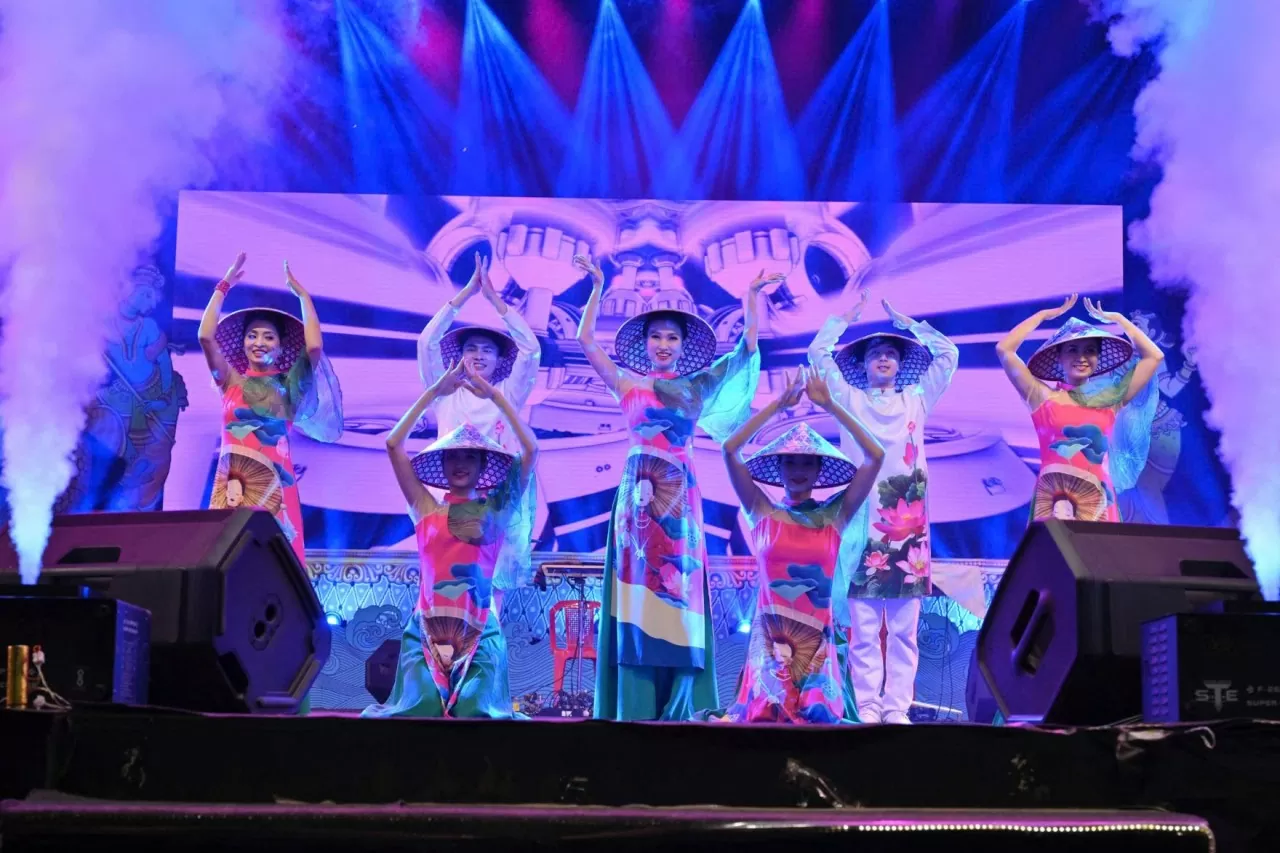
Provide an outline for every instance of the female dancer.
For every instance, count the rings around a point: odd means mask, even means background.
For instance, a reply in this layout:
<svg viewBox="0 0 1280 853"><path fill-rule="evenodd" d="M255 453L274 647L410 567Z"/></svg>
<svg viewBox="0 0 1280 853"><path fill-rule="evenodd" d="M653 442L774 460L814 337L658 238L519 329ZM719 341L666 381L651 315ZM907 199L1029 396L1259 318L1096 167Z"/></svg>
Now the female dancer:
<svg viewBox="0 0 1280 853"><path fill-rule="evenodd" d="M724 443L724 455L731 480L752 530L759 579L756 609L737 699L721 719L733 722L838 723L855 704L845 701L832 608L843 604L850 576L836 569L841 540L874 485L884 459L884 448L853 415L833 399L824 380L801 369L779 398L769 403ZM799 424L743 462L740 453L743 444L780 409L793 407L805 392L816 406L832 415L856 441L866 462L858 468L806 424ZM756 481L784 488L784 501L775 503L761 490ZM812 489L839 487L846 487L821 503L812 497Z"/></svg>
<svg viewBox="0 0 1280 853"><path fill-rule="evenodd" d="M343 427L342 398L339 383L323 350L321 328L312 299L284 263L287 285L299 301L302 319L271 309L246 309L218 318L227 293L242 278L246 255L242 252L216 287L201 320L198 337L208 365L223 398L223 431L221 451L209 507L214 508L245 506L265 508L273 514L305 567L305 558L301 508L288 437L290 426L317 441L332 442L341 437Z"/></svg>
<svg viewBox="0 0 1280 853"><path fill-rule="evenodd" d="M743 296L744 333L734 350L713 362L716 340L710 325L694 314L671 310L647 311L624 322L615 337L616 366L593 337L604 283L603 272L585 256L575 256L574 263L591 277L593 286L576 335L586 356L627 417L632 445L616 495L607 550L595 696L595 717L624 720L689 720L695 712L718 708L701 498L693 467L694 424L721 441L747 418L759 373L757 300L762 287L783 277L759 275Z"/></svg>
<svg viewBox="0 0 1280 853"><path fill-rule="evenodd" d="M1122 314L1102 311L1101 306L1085 298L1085 308L1096 321L1120 325L1128 341L1082 321L1070 319L1036 352L1027 365L1017 354L1018 347L1041 323L1067 313L1077 300L1075 293L1058 308L1041 310L1017 326L996 346L1004 370L1030 409L1041 447L1041 465L1032 502L1032 519L1061 518L1095 521L1120 521L1116 500L1117 480L1132 484L1146 458L1157 395L1150 393L1150 383L1164 357L1160 349Z"/></svg>
<svg viewBox="0 0 1280 853"><path fill-rule="evenodd" d="M1182 446L1182 431L1186 421L1179 410L1170 406L1168 401L1177 397L1194 378L1197 368L1195 348L1184 342L1181 348L1182 366L1174 372L1170 372L1168 355L1157 369L1154 384L1159 396L1153 417L1148 455L1133 487L1125 490L1122 483L1116 483L1119 511L1122 521L1160 524L1169 524L1169 514L1164 493L1176 469ZM1136 310L1130 314L1131 321L1162 350L1167 350L1176 344L1176 338L1162 327L1156 314Z"/></svg>
<svg viewBox="0 0 1280 853"><path fill-rule="evenodd" d="M512 718L505 641L490 602L494 572L506 535L508 517L518 508L523 490L527 489L537 455L536 439L501 392L464 361L457 363L421 395L388 436L387 451L396 479L405 497L416 530L420 562L420 590L417 606L404 633L394 688L386 704L365 708L364 717L416 716ZM522 451L515 456L468 424L461 425L410 460L403 443L429 404L462 388L495 405L511 426ZM426 485L447 490L443 502L437 501Z"/></svg>
<svg viewBox="0 0 1280 853"><path fill-rule="evenodd" d="M495 290L489 276L489 262L475 252L475 269L466 286L431 318L418 339L418 364L424 388L432 385L459 361L466 361L476 373L499 390L518 416L530 396L536 383L541 355L539 340L518 311L510 309ZM436 400L434 408L439 435L445 435L467 423L514 455L520 452L520 442L510 421L491 400L479 396L466 384ZM536 486L533 482L524 492L524 502L518 515L520 532L509 536L495 572L495 610L501 615L503 592L529 581L531 536L536 506ZM508 334L476 325L447 331L464 304L478 292L484 295L506 325Z"/></svg>
<svg viewBox="0 0 1280 853"><path fill-rule="evenodd" d="M845 315L829 317L809 347L809 361L841 404L857 417L885 447L885 461L873 494L869 536L844 538L840 561L850 573L850 669L860 720L870 723L908 724L919 659L918 632L922 598L932 594L931 540L928 514L929 477L924 448L926 422L938 400L947 389L958 365L958 347L927 323L904 316L883 300L882 308L898 330L909 331L911 336L879 333L857 339L833 356L831 351L847 326L859 319L869 292L863 289L861 299ZM841 430L841 447L852 459L858 459L861 451L853 435Z"/></svg>

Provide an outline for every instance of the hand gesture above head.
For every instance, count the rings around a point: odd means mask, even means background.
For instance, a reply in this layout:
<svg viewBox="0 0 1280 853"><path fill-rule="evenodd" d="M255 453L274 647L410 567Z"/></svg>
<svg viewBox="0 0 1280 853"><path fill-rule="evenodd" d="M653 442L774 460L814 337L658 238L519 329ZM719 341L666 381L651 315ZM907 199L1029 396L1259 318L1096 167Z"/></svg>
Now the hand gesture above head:
<svg viewBox="0 0 1280 853"><path fill-rule="evenodd" d="M857 322L861 317L869 298L869 289L864 287L860 289L860 296L856 303L847 311L842 316L847 325L852 325Z"/></svg>
<svg viewBox="0 0 1280 853"><path fill-rule="evenodd" d="M915 322L912 318L908 317L893 309L887 299L882 300L882 306L886 314L892 321L896 328L905 330L910 328Z"/></svg>
<svg viewBox="0 0 1280 853"><path fill-rule="evenodd" d="M1045 309L1041 312L1041 316L1046 320L1054 319L1068 312L1073 307L1077 300L1077 294L1072 293L1069 297L1065 299L1062 305L1057 308Z"/></svg>
<svg viewBox="0 0 1280 853"><path fill-rule="evenodd" d="M812 371L807 374L805 390L811 401L820 408L826 409L832 402L830 391L826 382L816 371Z"/></svg>
<svg viewBox="0 0 1280 853"><path fill-rule="evenodd" d="M603 271L588 255L578 254L573 256L572 262L575 267L592 277L593 287L599 287L603 285L604 279Z"/></svg>
<svg viewBox="0 0 1280 853"><path fill-rule="evenodd" d="M771 284L780 283L786 280L786 274L782 273L774 273L766 275L765 270L762 269L755 279L749 284L749 293L754 294L759 293L763 288Z"/></svg>
<svg viewBox="0 0 1280 853"><path fill-rule="evenodd" d="M805 389L806 371L802 366L794 375L783 374L784 382L784 388L778 399L779 408L791 408L798 404L802 397Z"/></svg>
<svg viewBox="0 0 1280 853"><path fill-rule="evenodd" d="M485 258L480 267L480 285L482 293L488 301L495 302L500 298L493 285L490 275L491 259Z"/></svg>
<svg viewBox="0 0 1280 853"><path fill-rule="evenodd" d="M1117 312L1103 311L1100 301L1096 302L1087 297L1084 300L1086 310L1092 318L1102 323L1113 324L1119 323L1123 316Z"/></svg>
<svg viewBox="0 0 1280 853"><path fill-rule="evenodd" d="M238 283L244 274L243 270L246 260L246 253L240 252L236 257L233 263L224 276L222 281L227 283L228 287L233 286Z"/></svg>
<svg viewBox="0 0 1280 853"><path fill-rule="evenodd" d="M460 293L463 301L469 298L482 289L482 278L486 273L484 261L479 251L474 252L474 266L472 274Z"/></svg>
<svg viewBox="0 0 1280 853"><path fill-rule="evenodd" d="M300 298L308 295L307 292L292 273L288 261L284 260L284 270L286 279L286 283L290 290L295 296Z"/></svg>

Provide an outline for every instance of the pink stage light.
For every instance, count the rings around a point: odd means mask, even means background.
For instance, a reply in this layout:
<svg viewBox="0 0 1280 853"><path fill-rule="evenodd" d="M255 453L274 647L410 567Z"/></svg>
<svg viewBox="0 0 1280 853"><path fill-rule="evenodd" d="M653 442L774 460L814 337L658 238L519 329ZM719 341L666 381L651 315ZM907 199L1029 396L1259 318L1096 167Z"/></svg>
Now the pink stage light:
<svg viewBox="0 0 1280 853"><path fill-rule="evenodd" d="M461 71L462 31L435 3L426 3L421 9L415 38L405 49L410 58L430 83L440 92L451 98L456 98Z"/></svg>
<svg viewBox="0 0 1280 853"><path fill-rule="evenodd" d="M586 54L590 36L565 8L560 0L530 0L526 8L525 24L526 40L530 57L563 102L570 106L576 102L586 63Z"/></svg>
<svg viewBox="0 0 1280 853"><path fill-rule="evenodd" d="M666 0L662 3L657 32L652 36L646 64L648 72L672 120L678 124L692 106L708 73L708 65L700 54L695 27L695 0Z"/></svg>
<svg viewBox="0 0 1280 853"><path fill-rule="evenodd" d="M829 12L830 0L799 0L793 7L782 28L771 40L775 61L786 100L793 109L800 110L819 85L837 55L832 43L833 23Z"/></svg>

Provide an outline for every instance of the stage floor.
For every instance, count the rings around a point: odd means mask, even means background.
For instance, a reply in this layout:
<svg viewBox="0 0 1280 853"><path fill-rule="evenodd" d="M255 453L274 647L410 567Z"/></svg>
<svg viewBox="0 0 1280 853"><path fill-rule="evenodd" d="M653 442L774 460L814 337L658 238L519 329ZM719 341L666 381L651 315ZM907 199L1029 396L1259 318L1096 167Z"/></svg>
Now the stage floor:
<svg viewBox="0 0 1280 853"><path fill-rule="evenodd" d="M61 844L128 839L130 852L184 850L279 853L288 849L345 853L352 850L404 851L585 849L650 853L658 843L666 850L731 848L736 851L785 849L859 851L904 851L945 844L950 850L979 850L985 853L1021 853L1034 843L1037 853L1108 853L1213 853L1215 838L1204 819L1181 814L1122 811L1011 811L806 809L640 808L597 809L559 806L474 807L438 806L171 806L148 804L117 807L47 798L36 801L0 804L0 823L5 829L6 849L62 849Z"/></svg>
<svg viewBox="0 0 1280 853"><path fill-rule="evenodd" d="M41 790L120 804L422 804L688 807L709 804L724 808L761 809L840 806L859 809L1077 809L1162 809L1205 817L1220 835L1280 840L1280 822L1272 805L1280 791L1280 725L1245 721L1183 727L1140 727L1067 730L962 725L810 727L441 720L364 720L331 714L308 717L216 716L142 709L87 708L65 713L0 711L0 796L14 800Z"/></svg>

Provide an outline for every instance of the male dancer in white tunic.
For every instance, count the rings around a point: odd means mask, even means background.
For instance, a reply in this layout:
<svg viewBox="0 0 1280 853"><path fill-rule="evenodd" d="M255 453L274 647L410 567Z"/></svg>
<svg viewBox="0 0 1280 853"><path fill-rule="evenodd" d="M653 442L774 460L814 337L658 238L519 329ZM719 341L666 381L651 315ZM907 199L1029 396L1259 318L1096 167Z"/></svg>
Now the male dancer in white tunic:
<svg viewBox="0 0 1280 853"><path fill-rule="evenodd" d="M417 348L419 371L425 389L432 386L461 359L502 394L515 412L520 413L535 389L541 357L539 340L519 312L509 307L497 293L489 277L489 264L476 252L474 272L465 287L435 313L419 337ZM522 452L517 433L493 400L480 397L464 384L451 394L437 398L433 405L439 435L446 435L467 423L517 457ZM494 608L501 618L504 592L530 581L532 541L524 534L532 528L537 496L536 479L526 489L513 527L522 535L510 536L499 557L494 576ZM470 326L448 331L463 305L478 292L489 301L506 327L506 333L480 326Z"/></svg>
<svg viewBox="0 0 1280 853"><path fill-rule="evenodd" d="M884 463L870 497L870 523L867 540L859 543L848 537L839 559L859 562L849 567L851 627L849 659L857 709L862 722L907 724L919 658L917 633L922 598L932 593L927 467L924 455L924 427L928 415L949 384L959 362L956 345L924 322L918 322L895 311L886 300L881 304L895 326L913 335L879 334L859 338L833 357L832 350L847 327L859 319L867 297L865 289L860 301L844 315L829 317L808 349L809 362L826 381L834 397L865 426L885 448ZM862 461L855 440L841 430L841 450L858 464ZM882 625L888 634L883 654L880 637Z"/></svg>
<svg viewBox="0 0 1280 853"><path fill-rule="evenodd" d="M430 387L444 375L458 357L464 358L487 381L498 389L516 412L520 412L534 389L539 368L541 349L537 337L518 311L511 309L496 292L489 278L488 267L476 253L476 270L465 287L435 313L420 335L417 346L419 370L424 387ZM478 397L464 386L447 396L438 399L433 406L440 435L446 435L466 422L514 454L520 453L519 443L497 406L491 400ZM448 332L461 307L479 291L493 306L507 329L506 333L475 326Z"/></svg>

